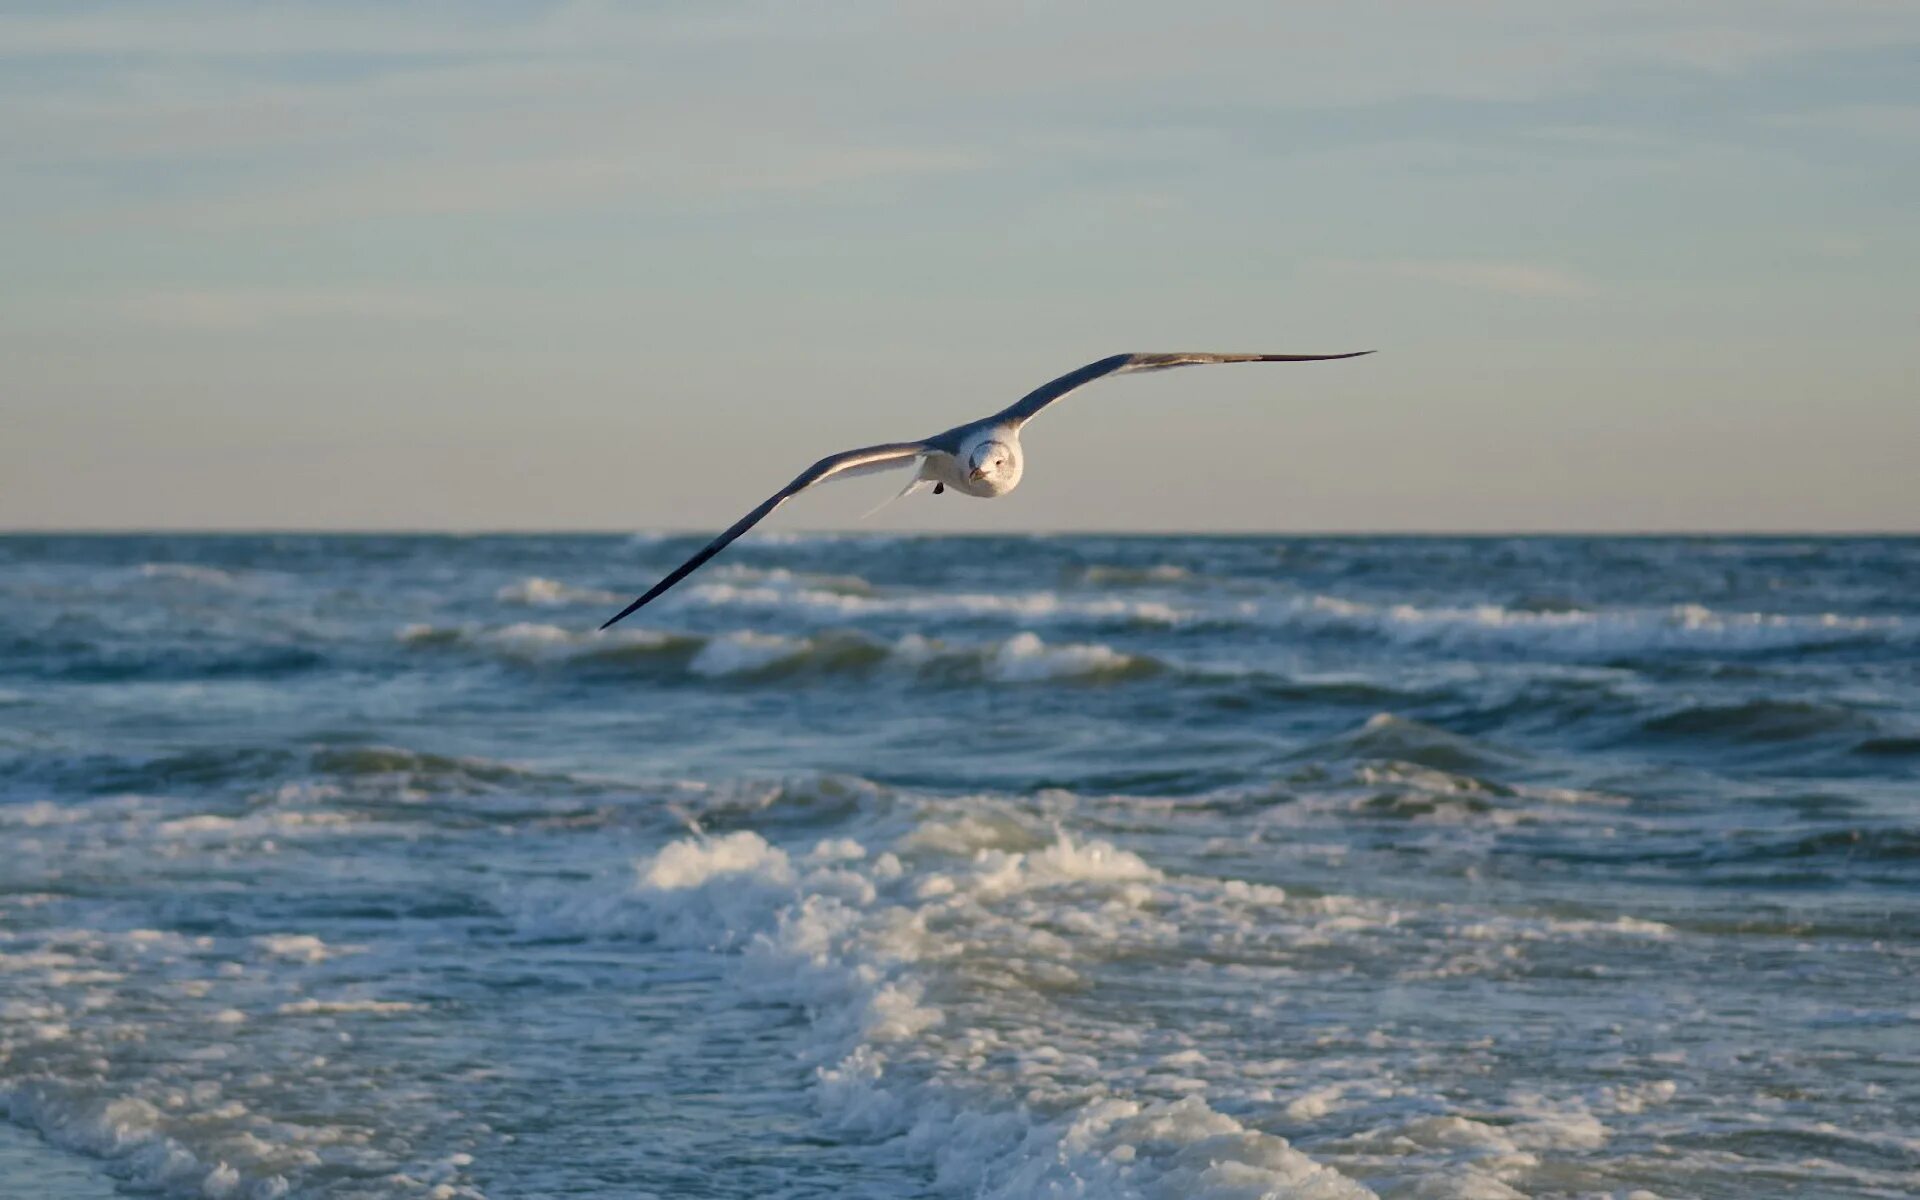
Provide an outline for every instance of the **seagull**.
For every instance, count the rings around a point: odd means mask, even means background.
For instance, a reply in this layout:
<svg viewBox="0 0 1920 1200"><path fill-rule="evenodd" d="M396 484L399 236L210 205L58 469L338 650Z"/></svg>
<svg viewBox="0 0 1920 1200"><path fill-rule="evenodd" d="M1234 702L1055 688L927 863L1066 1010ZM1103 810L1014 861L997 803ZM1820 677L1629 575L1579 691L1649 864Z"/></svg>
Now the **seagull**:
<svg viewBox="0 0 1920 1200"><path fill-rule="evenodd" d="M1084 385L1110 375L1219 363L1324 361L1357 357L1372 351L1331 354L1138 353L1114 355L1089 364L1046 383L999 412L918 441L881 443L823 457L721 534L600 627L603 631L650 603L727 547L792 497L827 480L916 465L917 472L895 500L930 486L936 495L951 490L987 500L1010 493L1022 479L1024 464L1018 436L1027 422L1056 401Z"/></svg>

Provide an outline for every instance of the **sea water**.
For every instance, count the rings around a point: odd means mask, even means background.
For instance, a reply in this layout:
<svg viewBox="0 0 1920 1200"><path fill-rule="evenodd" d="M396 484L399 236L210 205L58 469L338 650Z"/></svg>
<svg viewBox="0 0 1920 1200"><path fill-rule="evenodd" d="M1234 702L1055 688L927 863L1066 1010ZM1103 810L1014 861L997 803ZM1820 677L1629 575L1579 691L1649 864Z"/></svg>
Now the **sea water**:
<svg viewBox="0 0 1920 1200"><path fill-rule="evenodd" d="M686 537L98 536L0 538L0 1116L0 1197L965 1197L1899 1197L1920 1193L1920 542L1911 539L907 538L755 536L608 634L593 627L701 544Z"/></svg>

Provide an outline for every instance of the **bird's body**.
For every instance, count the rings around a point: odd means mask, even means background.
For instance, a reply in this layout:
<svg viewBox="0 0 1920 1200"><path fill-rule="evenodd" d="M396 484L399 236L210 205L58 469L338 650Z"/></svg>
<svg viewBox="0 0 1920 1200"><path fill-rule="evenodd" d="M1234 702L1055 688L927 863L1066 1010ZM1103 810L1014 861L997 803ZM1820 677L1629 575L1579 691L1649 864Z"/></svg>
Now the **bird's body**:
<svg viewBox="0 0 1920 1200"><path fill-rule="evenodd" d="M938 493L948 489L973 497L991 499L1013 491L1025 471L1019 437L1025 423L1063 395L1105 375L1213 363L1329 360L1356 357L1368 351L1329 355L1197 354L1124 354L1097 361L1047 383L1000 412L918 441L878 444L822 458L600 627L605 629L656 598L731 543L792 496L827 479L913 465L917 471L901 496L931 485Z"/></svg>
<svg viewBox="0 0 1920 1200"><path fill-rule="evenodd" d="M931 482L970 496L991 499L1011 492L1020 482L1024 467L1017 428L994 424L982 428L966 427L953 431L955 450L931 449L923 456L916 483Z"/></svg>

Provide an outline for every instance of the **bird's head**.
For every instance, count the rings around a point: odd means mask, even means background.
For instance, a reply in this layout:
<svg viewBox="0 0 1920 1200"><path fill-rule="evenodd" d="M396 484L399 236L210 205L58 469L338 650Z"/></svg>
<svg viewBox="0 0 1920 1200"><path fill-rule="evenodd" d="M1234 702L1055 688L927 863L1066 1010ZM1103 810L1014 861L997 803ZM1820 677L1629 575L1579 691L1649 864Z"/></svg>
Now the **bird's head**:
<svg viewBox="0 0 1920 1200"><path fill-rule="evenodd" d="M1018 471L1018 454L1011 444L996 440L981 442L973 448L968 459L969 478L974 481L984 481L1000 479Z"/></svg>

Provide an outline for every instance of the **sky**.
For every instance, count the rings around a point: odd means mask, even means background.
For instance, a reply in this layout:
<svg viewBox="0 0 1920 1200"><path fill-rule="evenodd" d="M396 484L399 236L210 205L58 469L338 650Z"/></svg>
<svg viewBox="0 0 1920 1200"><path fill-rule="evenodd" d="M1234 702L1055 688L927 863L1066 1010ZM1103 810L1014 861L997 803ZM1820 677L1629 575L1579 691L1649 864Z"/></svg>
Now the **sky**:
<svg viewBox="0 0 1920 1200"><path fill-rule="evenodd" d="M724 526L825 452L929 434L990 411L1078 364L1123 351L1379 352L1354 362L1194 369L1108 380L1073 395L1028 428L1022 486L994 503L923 494L861 521L901 481L883 476L825 486L787 505L767 528L1290 531L1920 530L1920 4L1910 0L1556 0L1108 3L176 3L5 2L0 26L0 528L697 529Z"/></svg>

